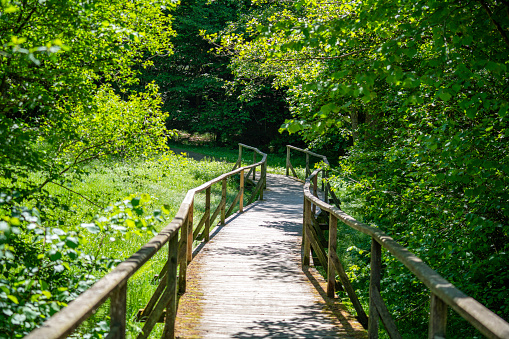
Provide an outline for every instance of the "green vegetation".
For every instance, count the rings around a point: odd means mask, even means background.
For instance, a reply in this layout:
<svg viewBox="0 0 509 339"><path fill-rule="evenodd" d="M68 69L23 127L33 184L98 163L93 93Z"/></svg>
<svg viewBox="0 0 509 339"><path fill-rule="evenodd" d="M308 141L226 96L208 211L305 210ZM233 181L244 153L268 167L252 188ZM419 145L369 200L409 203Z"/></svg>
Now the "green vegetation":
<svg viewBox="0 0 509 339"><path fill-rule="evenodd" d="M509 274L507 268L509 244L509 145L507 141L509 113L509 3L501 0L449 1L423 0L350 1L198 0L93 0L0 0L0 331L8 336L21 336L76 296L116 262L111 258L124 259L159 227L187 187L229 168L226 163L207 162L198 164L173 155L166 157L168 140L178 128L190 133L209 133L217 144L232 145L239 140L269 153L269 172L284 174L286 144L308 147L331 160L331 183L343 200L345 209L366 223L378 226L415 253L447 279L505 319L509 319ZM384 257L383 295L405 336L426 332L428 291L388 255ZM350 275L365 301L369 247L367 240L344 229L343 253ZM227 148L198 148L199 153L233 162L237 160L237 147ZM452 313L448 328L459 337L476 335ZM291 155L294 166L303 166L303 158ZM251 163L253 154L246 153L244 159ZM177 147L195 151L191 144Z"/></svg>
<svg viewBox="0 0 509 339"><path fill-rule="evenodd" d="M287 88L287 97L293 117L282 126L283 130L301 135L311 146L327 145L331 139L344 150L335 150L336 156L342 156L333 181L337 188L342 187L360 202L357 215L364 221L378 226L410 249L451 282L504 318L509 319L507 259L509 247L509 145L507 138L509 99L509 22L507 2L491 0L465 2L428 0L412 1L396 0L339 2L302 0L293 2L281 1L256 1L257 7L217 35L210 33L209 38L222 46L217 51L232 55L231 66L239 83L251 82L253 87L262 78L271 78L276 88ZM387 255L384 260L383 293L393 314L406 335L426 332L428 292ZM471 329L452 315L448 327L460 337L472 335ZM369 254L369 246L361 243L359 259ZM341 138L349 139L351 147L345 149ZM367 273L359 271L354 275L361 280ZM239 24L244 25L243 32L235 29Z"/></svg>
<svg viewBox="0 0 509 339"><path fill-rule="evenodd" d="M52 215L34 227L26 226L22 219L27 217L22 214L18 234L10 234L8 241L14 255L2 257L2 274L8 279L1 282L1 287L6 296L2 303L2 311L6 316L0 322L1 331L6 338L25 333L44 320L43 316L51 315L86 289L118 262L127 258L143 245L158 231L175 215L187 191L230 170L233 164L222 162L197 161L172 154L150 159L138 159L126 160L113 158L94 162L85 169L87 173L71 186L49 185L48 194L58 199L60 205L52 210ZM128 290L130 331L136 332L138 324L134 321L137 311L144 307L155 287L151 280L160 270L165 261L164 254L159 254L132 279ZM105 324L106 306L103 311L83 327L83 335L87 332L96 336L109 331L109 327L102 329L101 324ZM198 195L195 205L196 218L200 218L204 211L204 196ZM213 187L211 203L215 207L221 198L221 187ZM227 201L233 201L238 182L229 181ZM44 230L50 238L38 237L38 230ZM40 256L45 250L49 251L47 256Z"/></svg>
<svg viewBox="0 0 509 339"><path fill-rule="evenodd" d="M219 32L230 22L236 21L251 8L250 1L226 0L182 0L174 13L173 27L178 34L172 41L176 51L173 55L157 56L152 59L153 64L140 72L141 84L155 82L160 88L165 100L163 108L169 114L167 125L169 129L178 129L193 133L210 133L218 145L231 144L240 141L256 146L271 144L276 145L284 144L286 138L278 134L278 128L285 119L290 117L284 96L284 91L271 89L269 80L260 81L249 96L242 96L239 88L230 86L233 77L228 67L230 56L221 54L214 54L209 51L215 46L202 37L202 32Z"/></svg>
<svg viewBox="0 0 509 339"><path fill-rule="evenodd" d="M221 147L210 144L204 145L205 144L198 145L188 142L184 143L180 142L170 142L169 147L181 150L184 152L195 152L204 155L210 159L214 159L220 161L225 161L234 163L238 160L239 148L229 147ZM280 152L270 153L267 156L267 172L275 174L286 174L286 151ZM305 177L305 156L297 152L293 152L292 155L291 161L297 173L301 179ZM253 152L249 150L244 149L242 155L243 165L252 164L253 162ZM257 161L261 161L261 157L257 155ZM310 166L315 166L312 161Z"/></svg>

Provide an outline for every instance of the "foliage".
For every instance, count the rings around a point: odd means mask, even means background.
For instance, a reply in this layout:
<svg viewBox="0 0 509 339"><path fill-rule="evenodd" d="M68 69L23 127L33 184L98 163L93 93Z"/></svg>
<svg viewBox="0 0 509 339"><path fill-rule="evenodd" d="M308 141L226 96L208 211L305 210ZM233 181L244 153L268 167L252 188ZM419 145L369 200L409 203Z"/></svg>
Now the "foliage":
<svg viewBox="0 0 509 339"><path fill-rule="evenodd" d="M150 141L149 146L161 145L165 138L162 132L164 116L158 109L161 103L153 85L148 85L145 93L126 93L127 86L136 82L134 64L150 65L144 53L159 53L170 50L169 38L174 34L169 25L171 17L165 12L164 6L173 7L172 1L138 1L134 2L116 1L33 1L2 1L0 21L0 106L2 110L0 117L1 166L2 176L14 181L26 177L26 170L43 170L52 174L68 170L70 163L107 153L124 151L136 145L135 141ZM106 128L108 121L105 110L111 103L116 109L117 118ZM122 93L122 97L112 91L109 87L114 87ZM101 139L100 135L108 128L109 132ZM133 103L121 103L127 99Z"/></svg>
<svg viewBox="0 0 509 339"><path fill-rule="evenodd" d="M204 38L202 34L213 34L221 30L231 21L235 21L249 9L249 4L245 1L222 0L218 1L188 0L182 2L175 12L173 26L178 35L171 40L175 46L175 54L153 58L153 65L142 71L140 77L142 83L155 81L160 87L164 98L163 110L167 111L169 115L167 126L192 133L213 133L218 144L231 143L240 141L255 145L264 145L278 137L277 128L289 116L282 91L273 91L266 81L257 84L257 92L245 101L239 100L240 91L236 88L229 88L228 84L232 77L231 72L228 68L229 56L211 53L212 44Z"/></svg>
<svg viewBox="0 0 509 339"><path fill-rule="evenodd" d="M0 318L1 338L11 338L25 335L48 317L57 312L94 283L97 279L94 274L103 274L118 261L104 257L97 257L83 251L83 245L86 241L86 234L79 229L62 223L52 226L50 221L42 222L38 209L19 208L15 205L11 206L13 196L3 193L1 202L0 241L0 304L4 315ZM151 198L147 194L139 196L131 195L122 201L108 207L102 214L95 217L94 222L81 224L82 228L93 234L101 233L102 239L109 238L111 242L118 236L130 236L146 229L154 230L154 222L161 219L161 211L155 211L153 216L140 218L144 213L144 207Z"/></svg>
<svg viewBox="0 0 509 339"><path fill-rule="evenodd" d="M156 85L148 84L136 92L129 87L137 82L138 65L147 66L152 63L146 54L171 53L170 37L174 35L169 11L176 6L171 0L137 1L78 1L2 0L0 4L0 205L0 280L2 317L0 323L2 336L20 337L75 297L96 279L93 274L101 274L115 262L82 251L84 232L75 226L84 219L70 223L63 216L72 214L73 206L61 195L51 195L49 185L77 195L96 207L109 205L111 199L102 204L73 190L72 186L87 176L87 164L92 160L109 155L150 155L165 149L168 133L165 128L166 115L160 109L162 102ZM128 195L128 199L99 213L93 224L85 223L90 231L100 231L102 238L147 232L161 215L160 211L150 219L139 215L148 197Z"/></svg>
<svg viewBox="0 0 509 339"><path fill-rule="evenodd" d="M244 34L226 31L219 36L223 50L232 52L232 66L239 82L260 77L273 77L275 87L286 87L294 119L286 122L281 128L291 133L301 133L309 142L334 136L351 137L355 143L336 170L337 180L350 187L364 203L362 213L364 220L376 224L412 250L450 281L503 317L509 319L509 307L506 286L509 280L506 267L509 235L508 148L507 137L509 98L509 73L508 4L504 1L404 1L398 0L338 2L301 0L296 2L278 1L260 1L259 11L253 15ZM417 288L413 277L387 256L385 260L384 293L392 311L404 324L404 331L411 333L425 326L427 293L422 287ZM450 325L461 336L470 330L453 318Z"/></svg>

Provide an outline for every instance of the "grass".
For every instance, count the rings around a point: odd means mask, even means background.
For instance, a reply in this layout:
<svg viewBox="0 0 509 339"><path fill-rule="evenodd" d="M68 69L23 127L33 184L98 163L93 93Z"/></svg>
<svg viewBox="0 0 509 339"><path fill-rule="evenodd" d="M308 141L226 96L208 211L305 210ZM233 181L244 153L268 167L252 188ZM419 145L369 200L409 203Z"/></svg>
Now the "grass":
<svg viewBox="0 0 509 339"><path fill-rule="evenodd" d="M87 175L78 180L71 180L72 184L66 187L50 184L47 187L51 194L58 197L70 207L69 211L54 211L54 220L66 220L67 230L74 229L81 232L87 240L81 251L99 257L105 257L123 260L127 258L144 245L153 236L150 231L129 237L116 236L110 240L99 234L92 234L78 226L83 222L90 222L102 210L99 206L105 206L120 201L131 194L149 194L151 199L147 207L147 214L163 205L167 205L169 212L167 220L156 225L157 231L161 230L176 213L188 190L197 186L231 170L233 163L221 161L199 161L171 154L151 159L139 159L133 160L111 159L95 162L86 169ZM167 246L164 247L129 280L127 296L127 322L128 336L136 336L143 324L135 321L138 310L144 308L157 286L154 276L160 272L167 258ZM107 302L77 331L76 337L84 337L95 328L101 326L108 315L109 306ZM194 219L196 225L205 211L205 193L199 193L195 199ZM234 199L238 189L238 178L233 177L228 180L227 197L227 208ZM211 206L214 210L221 200L221 183L212 186L211 195ZM163 325L157 325L150 337L160 337ZM88 272L98 278L98 272ZM79 268L72 268L79 275Z"/></svg>
<svg viewBox="0 0 509 339"><path fill-rule="evenodd" d="M216 146L210 143L204 144L201 142L197 144L188 142L171 142L168 146L178 149L189 152L199 153L211 158L221 161L235 163L238 158L239 151L237 146L222 147ZM285 175L286 171L286 152L282 153L267 153L267 171L268 173ZM306 161L303 153L292 150L291 153L291 162L300 179L304 178L305 174L305 165ZM245 165L253 163L253 151L244 148L242 154L242 161ZM314 168L317 159L313 157L310 157L310 168ZM259 162L262 158L258 155L255 160Z"/></svg>

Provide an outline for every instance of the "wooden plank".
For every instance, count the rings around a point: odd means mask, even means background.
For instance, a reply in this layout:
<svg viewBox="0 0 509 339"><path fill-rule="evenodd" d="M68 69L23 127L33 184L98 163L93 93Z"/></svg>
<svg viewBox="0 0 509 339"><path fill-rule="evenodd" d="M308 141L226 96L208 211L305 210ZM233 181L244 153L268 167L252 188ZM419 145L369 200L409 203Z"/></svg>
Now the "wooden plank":
<svg viewBox="0 0 509 339"><path fill-rule="evenodd" d="M287 147L286 165L286 170L285 172L286 176L289 176L290 158L290 154L291 152L290 148Z"/></svg>
<svg viewBox="0 0 509 339"><path fill-rule="evenodd" d="M305 164L306 162L305 174L305 178L308 178L310 175L310 162L309 155L310 154L306 153L306 160Z"/></svg>
<svg viewBox="0 0 509 339"><path fill-rule="evenodd" d="M263 184L263 179L262 181L261 177L257 184L255 189L249 200L247 205L250 205L255 199L258 193L262 188Z"/></svg>
<svg viewBox="0 0 509 339"><path fill-rule="evenodd" d="M329 240L328 249L329 257L328 255L327 278L328 282L327 289L327 293L328 297L333 298L335 297L335 274L336 270L334 269L334 265L330 256L330 253L335 252L337 247L337 218L330 213L329 222Z"/></svg>
<svg viewBox="0 0 509 339"><path fill-rule="evenodd" d="M243 212L244 200L244 171L241 171L240 176L239 191L240 191L239 210L240 214L241 213Z"/></svg>
<svg viewBox="0 0 509 339"><path fill-rule="evenodd" d="M401 339L402 337L389 311L386 306L385 302L383 300L377 287L374 287L374 292L370 299L372 299L375 306L385 328L391 339Z"/></svg>
<svg viewBox="0 0 509 339"><path fill-rule="evenodd" d="M255 180L256 176L256 167L253 167L252 179ZM253 164L256 163L256 154L257 154L254 150L253 155Z"/></svg>
<svg viewBox="0 0 509 339"><path fill-rule="evenodd" d="M167 278L166 276L168 269L168 262L167 260L163 268L164 272L160 277L161 277L157 287L146 306L139 314L136 320L139 321L145 322L149 315L152 311L163 292L167 284L166 282Z"/></svg>
<svg viewBox="0 0 509 339"><path fill-rule="evenodd" d="M167 307L169 303L176 299L176 283L177 279L176 275L177 259L177 240L175 236L170 243L169 250L169 263L166 283L167 287L151 313L149 314L140 334L138 335L137 339L147 339L155 325L159 320L164 311ZM169 334L168 338L173 337L165 328L165 333ZM174 332L170 327L169 331ZM171 312L175 313L172 308ZM180 266L182 266L181 262ZM167 318L171 318L171 316Z"/></svg>
<svg viewBox="0 0 509 339"><path fill-rule="evenodd" d="M194 239L198 239L199 236L202 229L205 224L206 220L209 218L210 214L210 205L208 210L208 212L206 208L206 212L203 215L198 224L193 232L193 237ZM203 238L202 236L201 238Z"/></svg>
<svg viewBox="0 0 509 339"><path fill-rule="evenodd" d="M188 237L187 242L187 263L190 263L192 260L193 243L194 239L193 229L194 209L194 197L190 204L188 213L187 222L187 233Z"/></svg>
<svg viewBox="0 0 509 339"><path fill-rule="evenodd" d="M253 183L254 186L254 181L253 181L250 179L249 178L250 176L253 172L255 168L256 167L251 167L251 168L246 176L246 179L249 179L249 182ZM253 175L253 180L255 180L255 178Z"/></svg>
<svg viewBox="0 0 509 339"><path fill-rule="evenodd" d="M182 294L186 292L187 271L188 261L187 263L188 241L188 237L187 233L189 227L185 226L181 228L177 258L179 269L179 278L178 285L179 293ZM159 318L160 315L156 317ZM186 222L187 224L187 219Z"/></svg>
<svg viewBox="0 0 509 339"><path fill-rule="evenodd" d="M311 223L311 204L309 200L305 199L304 200L304 218L302 236L302 265L305 266L309 266L310 264L310 243L309 238L306 231L305 231Z"/></svg>
<svg viewBox="0 0 509 339"><path fill-rule="evenodd" d="M371 264L369 292L370 297L369 302L369 316L368 331L368 335L370 339L374 339L378 338L379 318L379 313L374 302L374 296L377 290L380 290L381 268L381 247L379 243L374 239L372 239L371 246Z"/></svg>
<svg viewBox="0 0 509 339"><path fill-rule="evenodd" d="M225 211L226 201L227 187L227 183L226 178L222 180L222 188L221 207L221 220L220 218L221 225L224 225L225 221L225 216L226 209Z"/></svg>
<svg viewBox="0 0 509 339"><path fill-rule="evenodd" d="M312 181L313 179L313 194L316 198L317 196L317 180L318 174L316 174L315 176L314 174ZM314 203L312 206L312 210L313 214L316 214L316 206Z"/></svg>
<svg viewBox="0 0 509 339"><path fill-rule="evenodd" d="M171 339L175 337L175 323L177 312L177 267L178 263L177 259L176 246L177 241L176 237L170 241L168 255L168 268L167 275L166 283L167 281L167 286L166 290L168 295L168 301L166 304L166 314L165 325L162 337Z"/></svg>
<svg viewBox="0 0 509 339"><path fill-rule="evenodd" d="M359 322L363 325L364 328L368 328L368 318L364 310L346 273L342 264L341 263L336 251L329 252L329 257L332 261L334 265L343 286L357 313L358 318Z"/></svg>
<svg viewBox="0 0 509 339"><path fill-rule="evenodd" d="M316 233L316 231L310 224L306 229L306 235L308 238L313 248L315 253L317 254L319 261L321 265L325 269L327 269L327 266L328 262L327 257L323 248L319 243L317 239L318 239L318 237Z"/></svg>
<svg viewBox="0 0 509 339"><path fill-rule="evenodd" d="M230 206L226 213L226 217L229 217L233 211L234 208L239 201L242 194L242 190L241 192L240 189L236 196L234 200Z"/></svg>
<svg viewBox="0 0 509 339"><path fill-rule="evenodd" d="M311 218L311 224L317 236L317 240L321 246L323 248L328 247L328 240L326 239L324 234L318 222L315 218Z"/></svg>
<svg viewBox="0 0 509 339"><path fill-rule="evenodd" d="M294 177L298 178L298 176L294 168L290 162L289 165L289 166L294 176Z"/></svg>
<svg viewBox="0 0 509 339"><path fill-rule="evenodd" d="M205 222L205 228L204 232L205 236L205 242L208 242L210 239L210 229L211 221L210 217L211 201L211 187L206 188L206 194L205 213L206 217ZM245 171L243 170L240 172L242 173Z"/></svg>
<svg viewBox="0 0 509 339"><path fill-rule="evenodd" d="M431 293L430 306L430 315L429 326L428 339L434 339L438 337L446 338L447 313L448 308L446 303L439 299L435 294Z"/></svg>
<svg viewBox="0 0 509 339"><path fill-rule="evenodd" d="M126 323L126 306L127 288L127 284L123 284L115 289L111 294L110 315L110 333L112 334L111 339L125 339Z"/></svg>
<svg viewBox="0 0 509 339"><path fill-rule="evenodd" d="M225 202L223 201L221 201L214 212L210 220L210 227L212 227L212 229L215 225L214 223L216 218L217 218L220 212L225 204Z"/></svg>

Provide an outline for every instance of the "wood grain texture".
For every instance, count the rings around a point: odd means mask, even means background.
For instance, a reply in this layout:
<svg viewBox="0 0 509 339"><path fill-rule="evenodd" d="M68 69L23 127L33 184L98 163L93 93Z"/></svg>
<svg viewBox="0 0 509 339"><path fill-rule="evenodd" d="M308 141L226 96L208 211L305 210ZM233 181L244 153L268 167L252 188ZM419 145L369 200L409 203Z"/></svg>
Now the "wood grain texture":
<svg viewBox="0 0 509 339"><path fill-rule="evenodd" d="M234 215L227 220L226 225L214 230L209 243L201 250L188 267L188 289L180 300L176 325L176 337L185 338L265 338L269 337L290 338L366 338L366 333L361 326L338 301L327 297L325 280L312 268L301 268L300 259L302 224L302 184L282 176L269 175L268 179L266 199L246 207L246 213Z"/></svg>

